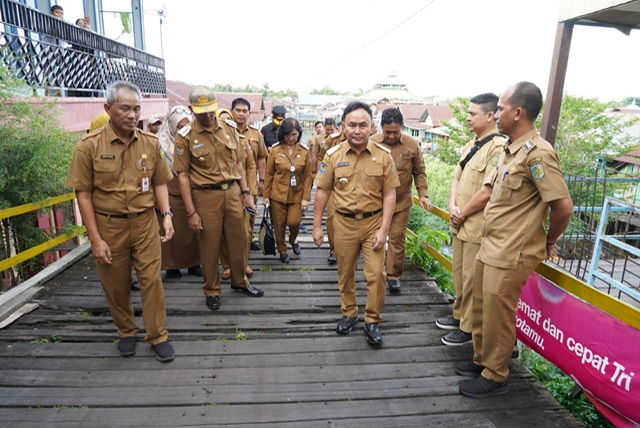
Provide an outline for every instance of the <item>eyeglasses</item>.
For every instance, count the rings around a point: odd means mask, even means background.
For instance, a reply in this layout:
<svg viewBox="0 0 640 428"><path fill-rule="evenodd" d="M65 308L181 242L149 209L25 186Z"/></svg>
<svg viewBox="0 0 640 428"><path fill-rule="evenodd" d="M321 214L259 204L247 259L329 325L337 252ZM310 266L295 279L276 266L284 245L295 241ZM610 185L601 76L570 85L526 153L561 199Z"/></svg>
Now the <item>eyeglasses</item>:
<svg viewBox="0 0 640 428"><path fill-rule="evenodd" d="M177 109L173 110L169 116L170 117L175 114L185 114L189 116L192 116L192 112L188 109L182 108L175 108Z"/></svg>

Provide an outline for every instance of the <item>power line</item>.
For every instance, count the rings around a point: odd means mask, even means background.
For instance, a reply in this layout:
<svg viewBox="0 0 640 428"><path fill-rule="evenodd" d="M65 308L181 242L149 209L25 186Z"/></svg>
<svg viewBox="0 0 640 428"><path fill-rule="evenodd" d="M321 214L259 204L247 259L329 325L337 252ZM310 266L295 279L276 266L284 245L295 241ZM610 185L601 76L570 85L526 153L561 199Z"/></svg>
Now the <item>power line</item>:
<svg viewBox="0 0 640 428"><path fill-rule="evenodd" d="M310 78L312 80L326 73L336 67L340 65L366 49L375 43L400 27L417 16L426 9L433 4L437 0L431 0L426 4L406 18L377 37L359 48L348 55L347 55L337 62L332 64L328 67Z"/></svg>

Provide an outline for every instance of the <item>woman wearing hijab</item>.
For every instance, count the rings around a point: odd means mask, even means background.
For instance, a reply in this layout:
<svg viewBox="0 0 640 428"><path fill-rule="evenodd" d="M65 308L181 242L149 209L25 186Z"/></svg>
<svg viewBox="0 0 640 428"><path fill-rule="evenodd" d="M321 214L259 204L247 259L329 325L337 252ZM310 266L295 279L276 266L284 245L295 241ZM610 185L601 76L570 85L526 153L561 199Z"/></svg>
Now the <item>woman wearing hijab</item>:
<svg viewBox="0 0 640 428"><path fill-rule="evenodd" d="M167 183L170 206L174 215L173 222L175 232L174 239L162 244L162 269L166 271L167 278L179 278L183 275L179 269L188 268L189 275L202 276L202 270L200 264L200 253L196 233L188 225L187 212L180 193L178 178L173 168L174 155L176 135L178 131L189 124L193 118L189 109L179 105L172 107L166 119L162 124L157 136L166 154L167 159L174 174L174 178ZM160 234L164 233L161 226Z"/></svg>
<svg viewBox="0 0 640 428"><path fill-rule="evenodd" d="M280 254L280 261L285 264L289 262L285 237L285 228L289 226L289 241L295 255L300 255L301 250L297 240L302 217L302 210L308 210L311 194L311 156L307 148L300 143L302 136L302 128L299 122L293 118L286 118L277 131L278 143L273 145L268 157L266 169L266 177L263 195L263 203L271 207L276 245Z"/></svg>

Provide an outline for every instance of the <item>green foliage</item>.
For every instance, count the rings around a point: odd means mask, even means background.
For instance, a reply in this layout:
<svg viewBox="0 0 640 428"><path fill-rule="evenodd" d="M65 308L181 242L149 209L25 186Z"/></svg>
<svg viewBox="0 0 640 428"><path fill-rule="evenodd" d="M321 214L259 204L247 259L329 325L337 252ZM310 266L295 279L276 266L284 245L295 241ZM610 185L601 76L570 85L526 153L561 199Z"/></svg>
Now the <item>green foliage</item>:
<svg viewBox="0 0 640 428"><path fill-rule="evenodd" d="M537 380L543 383L558 402L589 428L593 428L614 427L593 405L584 395L575 398L571 398L570 393L575 384L573 380L561 371L558 367L530 349L525 347L520 354L520 360L525 367L535 376Z"/></svg>
<svg viewBox="0 0 640 428"><path fill-rule="evenodd" d="M566 95L563 98L555 146L555 150L558 154L563 170L570 170L575 173L592 174L600 159L609 160L621 154L629 151L637 144L625 133L625 129L638 122L631 120L623 121L621 117L604 114L607 109L613 107L613 103L602 103L595 99L585 98Z"/></svg>
<svg viewBox="0 0 640 428"><path fill-rule="evenodd" d="M237 340L242 341L247 339L249 337L240 329L236 329L235 334L235 340Z"/></svg>
<svg viewBox="0 0 640 428"><path fill-rule="evenodd" d="M33 100L18 96L25 93L24 84L2 65L0 65L0 154L0 210L43 200L69 192L64 183L78 136L59 127L58 109L55 104L44 99ZM12 245L20 252L43 242L49 238L36 226L36 214L30 213L1 221L5 238L0 245L0 259L8 258ZM40 257L22 265L19 270L19 277L26 277L39 261ZM12 283L16 285L17 279L12 276ZM7 241L10 236L15 240L12 242Z"/></svg>
<svg viewBox="0 0 640 428"><path fill-rule="evenodd" d="M466 125L467 111L470 101L468 98L458 97L455 103L449 104L455 119L445 123L445 126L451 138L447 141L439 142L437 149L434 153L434 157L449 165L455 165L459 162L461 150L464 146L474 135Z"/></svg>
<svg viewBox="0 0 640 428"><path fill-rule="evenodd" d="M320 89L314 89L310 91L311 96L312 95L347 95L347 93L337 91L331 88L325 86L324 88Z"/></svg>
<svg viewBox="0 0 640 428"><path fill-rule="evenodd" d="M61 339L60 339L55 336L49 336L51 337L47 337L34 340L30 343L60 343L62 342Z"/></svg>
<svg viewBox="0 0 640 428"><path fill-rule="evenodd" d="M287 89L283 91L270 90L268 83L265 83L262 88L252 85L246 85L243 87L235 87L229 84L221 84L217 83L212 87L215 92L256 93L261 93L263 96L271 98L285 98L298 99L298 95L297 91Z"/></svg>
<svg viewBox="0 0 640 428"><path fill-rule="evenodd" d="M435 259L429 255L424 247L428 245L440 252L450 244L451 238L448 232L432 230L425 228L421 228L416 234L416 236L408 235L406 246L410 264L416 268L426 271L435 279L438 285L444 292L455 295L452 273L448 269Z"/></svg>
<svg viewBox="0 0 640 428"><path fill-rule="evenodd" d="M267 272L268 272L272 271L272 267L268 265L265 265L260 268L260 271Z"/></svg>

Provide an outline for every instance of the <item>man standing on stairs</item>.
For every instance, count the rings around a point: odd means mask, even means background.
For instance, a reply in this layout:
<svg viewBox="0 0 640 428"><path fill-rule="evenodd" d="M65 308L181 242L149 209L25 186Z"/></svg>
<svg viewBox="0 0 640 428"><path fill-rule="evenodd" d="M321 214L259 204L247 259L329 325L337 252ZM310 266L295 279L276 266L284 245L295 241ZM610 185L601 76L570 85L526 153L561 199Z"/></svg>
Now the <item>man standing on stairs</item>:
<svg viewBox="0 0 640 428"><path fill-rule="evenodd" d="M494 93L484 93L471 98L466 122L470 130L476 134L463 149L460 161L455 170L450 192L449 208L451 228L453 236L453 279L456 296L452 315L436 319L436 325L440 328L452 331L441 339L444 344L450 346L462 345L471 342L473 275L476 256L480 248L484 208L489 200L497 172L498 160L503 150L505 139L500 135L495 122L498 98Z"/></svg>
<svg viewBox="0 0 640 428"><path fill-rule="evenodd" d="M314 210L313 240L319 248L323 243L322 216L328 201L332 197L334 205L335 249L337 258L342 317L337 326L336 333L346 335L358 321L358 306L356 300L356 269L359 256L362 251L364 262L364 274L367 281L367 301L365 309L365 338L372 347L382 345L382 335L378 326L382 319L380 312L385 301L384 250L396 201L396 188L400 185L390 150L370 141L372 111L366 103L355 101L346 106L343 115L344 131L348 141L328 150L320 166L316 180L317 187Z"/></svg>
<svg viewBox="0 0 640 428"><path fill-rule="evenodd" d="M413 202L412 185L414 181L418 194L421 208L431 210L432 206L428 196L428 185L424 162L418 142L410 136L402 132L404 127L403 116L399 108L387 108L382 114L380 123L382 132L372 136L371 140L389 149L396 167L400 185L396 190L396 201L395 210L390 226L386 257L386 277L390 294L400 294L401 290L400 280L404 271L406 252L406 234Z"/></svg>

